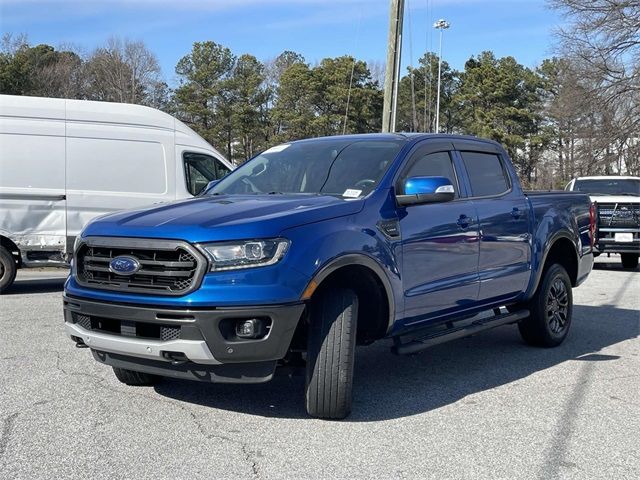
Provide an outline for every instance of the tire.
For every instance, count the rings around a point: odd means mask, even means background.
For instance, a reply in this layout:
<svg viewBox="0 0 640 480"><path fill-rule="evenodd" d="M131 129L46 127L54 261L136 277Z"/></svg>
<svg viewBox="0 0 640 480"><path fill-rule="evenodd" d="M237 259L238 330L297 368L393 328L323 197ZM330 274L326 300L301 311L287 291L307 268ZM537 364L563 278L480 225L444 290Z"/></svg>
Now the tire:
<svg viewBox="0 0 640 480"><path fill-rule="evenodd" d="M636 269L638 266L639 255L635 253L621 253L621 259L623 268L628 269Z"/></svg>
<svg viewBox="0 0 640 480"><path fill-rule="evenodd" d="M15 279L17 271L17 268L15 260L12 254L4 247L0 246L0 293L2 293L12 285Z"/></svg>
<svg viewBox="0 0 640 480"><path fill-rule="evenodd" d="M543 274L543 278L533 298L523 307L529 309L531 315L519 323L518 327L521 335L525 342L531 345L548 348L560 345L567 336L571 324L573 309L572 287L570 279L564 267L558 264L552 264Z"/></svg>
<svg viewBox="0 0 640 480"><path fill-rule="evenodd" d="M149 386L154 385L160 381L161 377L157 375L134 371L116 367L112 367L115 375L120 382L130 386Z"/></svg>
<svg viewBox="0 0 640 480"><path fill-rule="evenodd" d="M342 288L326 290L311 306L308 340L305 390L306 412L313 417L331 419L343 419L351 412L353 376L357 327L358 299L353 290Z"/></svg>

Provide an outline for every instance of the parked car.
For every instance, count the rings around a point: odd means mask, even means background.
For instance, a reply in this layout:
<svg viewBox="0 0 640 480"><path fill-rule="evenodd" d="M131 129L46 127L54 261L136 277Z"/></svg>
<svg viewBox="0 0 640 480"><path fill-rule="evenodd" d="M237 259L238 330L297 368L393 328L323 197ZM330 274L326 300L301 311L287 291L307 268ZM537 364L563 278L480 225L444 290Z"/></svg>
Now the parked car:
<svg viewBox="0 0 640 480"><path fill-rule="evenodd" d="M591 177L580 177L573 180L565 187L566 190L583 192L589 195L592 201L596 202L598 215L597 232L595 243L595 255L602 253L620 253L623 268L632 269L637 269L640 250L640 177L622 176L593 176Z"/></svg>
<svg viewBox="0 0 640 480"><path fill-rule="evenodd" d="M233 168L222 155L188 127L171 116L154 109L138 105L31 97L0 95L0 293L11 285L19 268L46 266L66 266L76 236L88 221L105 213L191 197L201 191L209 181L222 177Z"/></svg>
<svg viewBox="0 0 640 480"><path fill-rule="evenodd" d="M587 194L565 192L524 193L505 150L497 143L470 137L418 134L371 134L303 140L276 146L257 156L208 189L202 198L105 216L89 224L76 243L72 272L65 284L64 311L66 332L78 347L89 347L97 361L112 366L118 380L130 385L154 384L161 376L212 382L253 383L270 381L278 364L306 363L305 407L311 416L342 419L350 412L355 346L390 337L398 354L413 353L426 347L502 325L517 323L525 342L542 347L558 346L566 337L572 320L572 288L584 282L593 265L592 244L596 218Z"/></svg>

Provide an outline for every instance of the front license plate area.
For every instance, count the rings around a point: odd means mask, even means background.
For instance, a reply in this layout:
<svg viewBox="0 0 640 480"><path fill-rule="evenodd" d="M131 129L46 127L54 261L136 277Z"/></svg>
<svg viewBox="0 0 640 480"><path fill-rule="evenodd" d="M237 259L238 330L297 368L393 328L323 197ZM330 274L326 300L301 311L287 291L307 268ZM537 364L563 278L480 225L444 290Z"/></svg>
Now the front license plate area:
<svg viewBox="0 0 640 480"><path fill-rule="evenodd" d="M628 243L633 242L633 233L623 232L625 233L615 233L615 241L617 242L624 243Z"/></svg>

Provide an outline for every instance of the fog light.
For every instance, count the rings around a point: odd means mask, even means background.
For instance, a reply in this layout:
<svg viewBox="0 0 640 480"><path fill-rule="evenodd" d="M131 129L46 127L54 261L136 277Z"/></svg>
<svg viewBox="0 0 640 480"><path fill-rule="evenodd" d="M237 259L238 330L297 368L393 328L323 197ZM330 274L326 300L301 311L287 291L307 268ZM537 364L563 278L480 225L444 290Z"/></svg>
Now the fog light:
<svg viewBox="0 0 640 480"><path fill-rule="evenodd" d="M263 321L259 319L251 319L239 320L236 324L236 336L240 338L245 338L254 339L263 337L265 334L265 325Z"/></svg>

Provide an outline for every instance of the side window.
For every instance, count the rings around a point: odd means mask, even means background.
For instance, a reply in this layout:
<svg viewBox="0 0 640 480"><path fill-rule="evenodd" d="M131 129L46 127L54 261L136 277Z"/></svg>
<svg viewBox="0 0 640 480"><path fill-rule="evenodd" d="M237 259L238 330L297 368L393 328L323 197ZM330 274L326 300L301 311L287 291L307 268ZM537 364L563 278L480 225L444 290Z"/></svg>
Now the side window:
<svg viewBox="0 0 640 480"><path fill-rule="evenodd" d="M221 178L229 172L229 169L216 159L209 155L199 153L185 152L183 155L185 174L186 188L193 196L197 195L204 190L209 182Z"/></svg>
<svg viewBox="0 0 640 480"><path fill-rule="evenodd" d="M405 179L410 177L427 176L439 176L448 178L454 187L456 199L459 196L458 191L458 186L455 172L451 157L448 152L437 152L420 156L412 163L403 177Z"/></svg>
<svg viewBox="0 0 640 480"><path fill-rule="evenodd" d="M230 173L230 169L226 166L220 161L216 159L216 169L217 179L221 179L229 173Z"/></svg>
<svg viewBox="0 0 640 480"><path fill-rule="evenodd" d="M460 152L471 184L472 196L476 197L489 196L501 194L509 190L509 182L502 164L498 155L494 154L474 152Z"/></svg>

